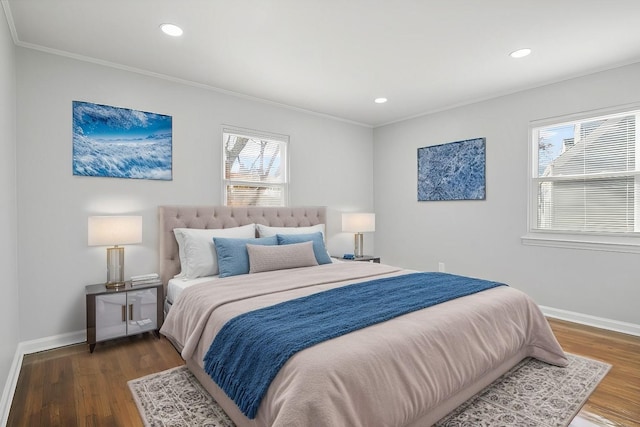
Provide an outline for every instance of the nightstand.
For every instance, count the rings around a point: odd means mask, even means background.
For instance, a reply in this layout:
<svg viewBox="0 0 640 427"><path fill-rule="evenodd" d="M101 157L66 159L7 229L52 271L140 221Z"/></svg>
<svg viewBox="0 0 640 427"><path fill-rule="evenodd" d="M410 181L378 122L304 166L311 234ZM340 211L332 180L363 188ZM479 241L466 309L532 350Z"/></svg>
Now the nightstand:
<svg viewBox="0 0 640 427"><path fill-rule="evenodd" d="M91 354L94 350L96 343L116 338L152 331L159 339L159 330L163 322L163 286L161 282L150 284L132 286L130 282L126 282L125 286L114 289L107 289L104 284L86 285L87 340Z"/></svg>
<svg viewBox="0 0 640 427"><path fill-rule="evenodd" d="M342 261L356 261L365 262L380 263L380 257L373 256L367 255L365 255L361 257L357 257L353 259L347 259L340 257L334 257Z"/></svg>

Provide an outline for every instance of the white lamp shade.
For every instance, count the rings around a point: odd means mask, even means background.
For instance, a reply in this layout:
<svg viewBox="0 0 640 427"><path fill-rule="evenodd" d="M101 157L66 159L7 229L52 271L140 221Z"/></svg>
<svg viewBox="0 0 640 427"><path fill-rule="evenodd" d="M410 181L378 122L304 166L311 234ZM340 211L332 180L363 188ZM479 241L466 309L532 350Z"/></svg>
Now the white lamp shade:
<svg viewBox="0 0 640 427"><path fill-rule="evenodd" d="M357 233L368 232L375 232L375 213L342 213L342 232L353 232Z"/></svg>
<svg viewBox="0 0 640 427"><path fill-rule="evenodd" d="M142 242L142 216L92 216L88 218L88 246L105 246L131 244L137 244Z"/></svg>

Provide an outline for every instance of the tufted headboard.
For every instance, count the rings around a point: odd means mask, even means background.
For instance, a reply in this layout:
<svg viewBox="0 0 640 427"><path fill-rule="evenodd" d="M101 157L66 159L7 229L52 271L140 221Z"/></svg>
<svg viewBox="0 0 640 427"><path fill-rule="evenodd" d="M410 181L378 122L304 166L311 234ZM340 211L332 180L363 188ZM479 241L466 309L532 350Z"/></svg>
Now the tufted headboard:
<svg viewBox="0 0 640 427"><path fill-rule="evenodd" d="M298 227L309 226L326 223L326 207L239 207L217 206L159 206L159 267L161 279L166 289L168 281L181 271L178 249L178 245L173 232L173 228L214 229L235 227L254 223L277 227Z"/></svg>

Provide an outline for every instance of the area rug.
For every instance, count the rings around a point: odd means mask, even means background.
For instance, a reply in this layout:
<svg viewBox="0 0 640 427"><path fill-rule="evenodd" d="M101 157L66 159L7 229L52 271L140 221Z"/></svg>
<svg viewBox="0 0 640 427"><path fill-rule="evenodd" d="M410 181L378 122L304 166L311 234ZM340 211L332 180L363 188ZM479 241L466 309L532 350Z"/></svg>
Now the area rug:
<svg viewBox="0 0 640 427"><path fill-rule="evenodd" d="M470 399L436 424L437 427L470 426L567 427L612 366L608 364L568 353L569 365L564 368L553 366L532 358L525 359L478 394Z"/></svg>
<svg viewBox="0 0 640 427"><path fill-rule="evenodd" d="M531 358L526 359L436 424L440 427L467 426L567 427L611 366L602 362L568 354L569 364L567 368L559 368ZM149 427L181 426L234 427L235 425L184 365L172 369L130 381L128 384L145 425Z"/></svg>

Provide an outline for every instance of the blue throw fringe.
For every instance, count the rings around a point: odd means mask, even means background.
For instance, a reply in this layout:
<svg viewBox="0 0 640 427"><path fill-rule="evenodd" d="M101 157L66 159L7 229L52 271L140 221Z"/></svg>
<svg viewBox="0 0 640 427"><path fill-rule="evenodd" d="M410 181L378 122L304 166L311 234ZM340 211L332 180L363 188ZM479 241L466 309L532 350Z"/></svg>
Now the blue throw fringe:
<svg viewBox="0 0 640 427"><path fill-rule="evenodd" d="M236 404L249 419L255 418L259 405L271 382L288 359L297 352L321 342L418 310L457 298L472 294L505 284L443 273L415 273L406 275L374 280L325 291L242 314L228 321L216 336L204 359L205 370Z"/></svg>

